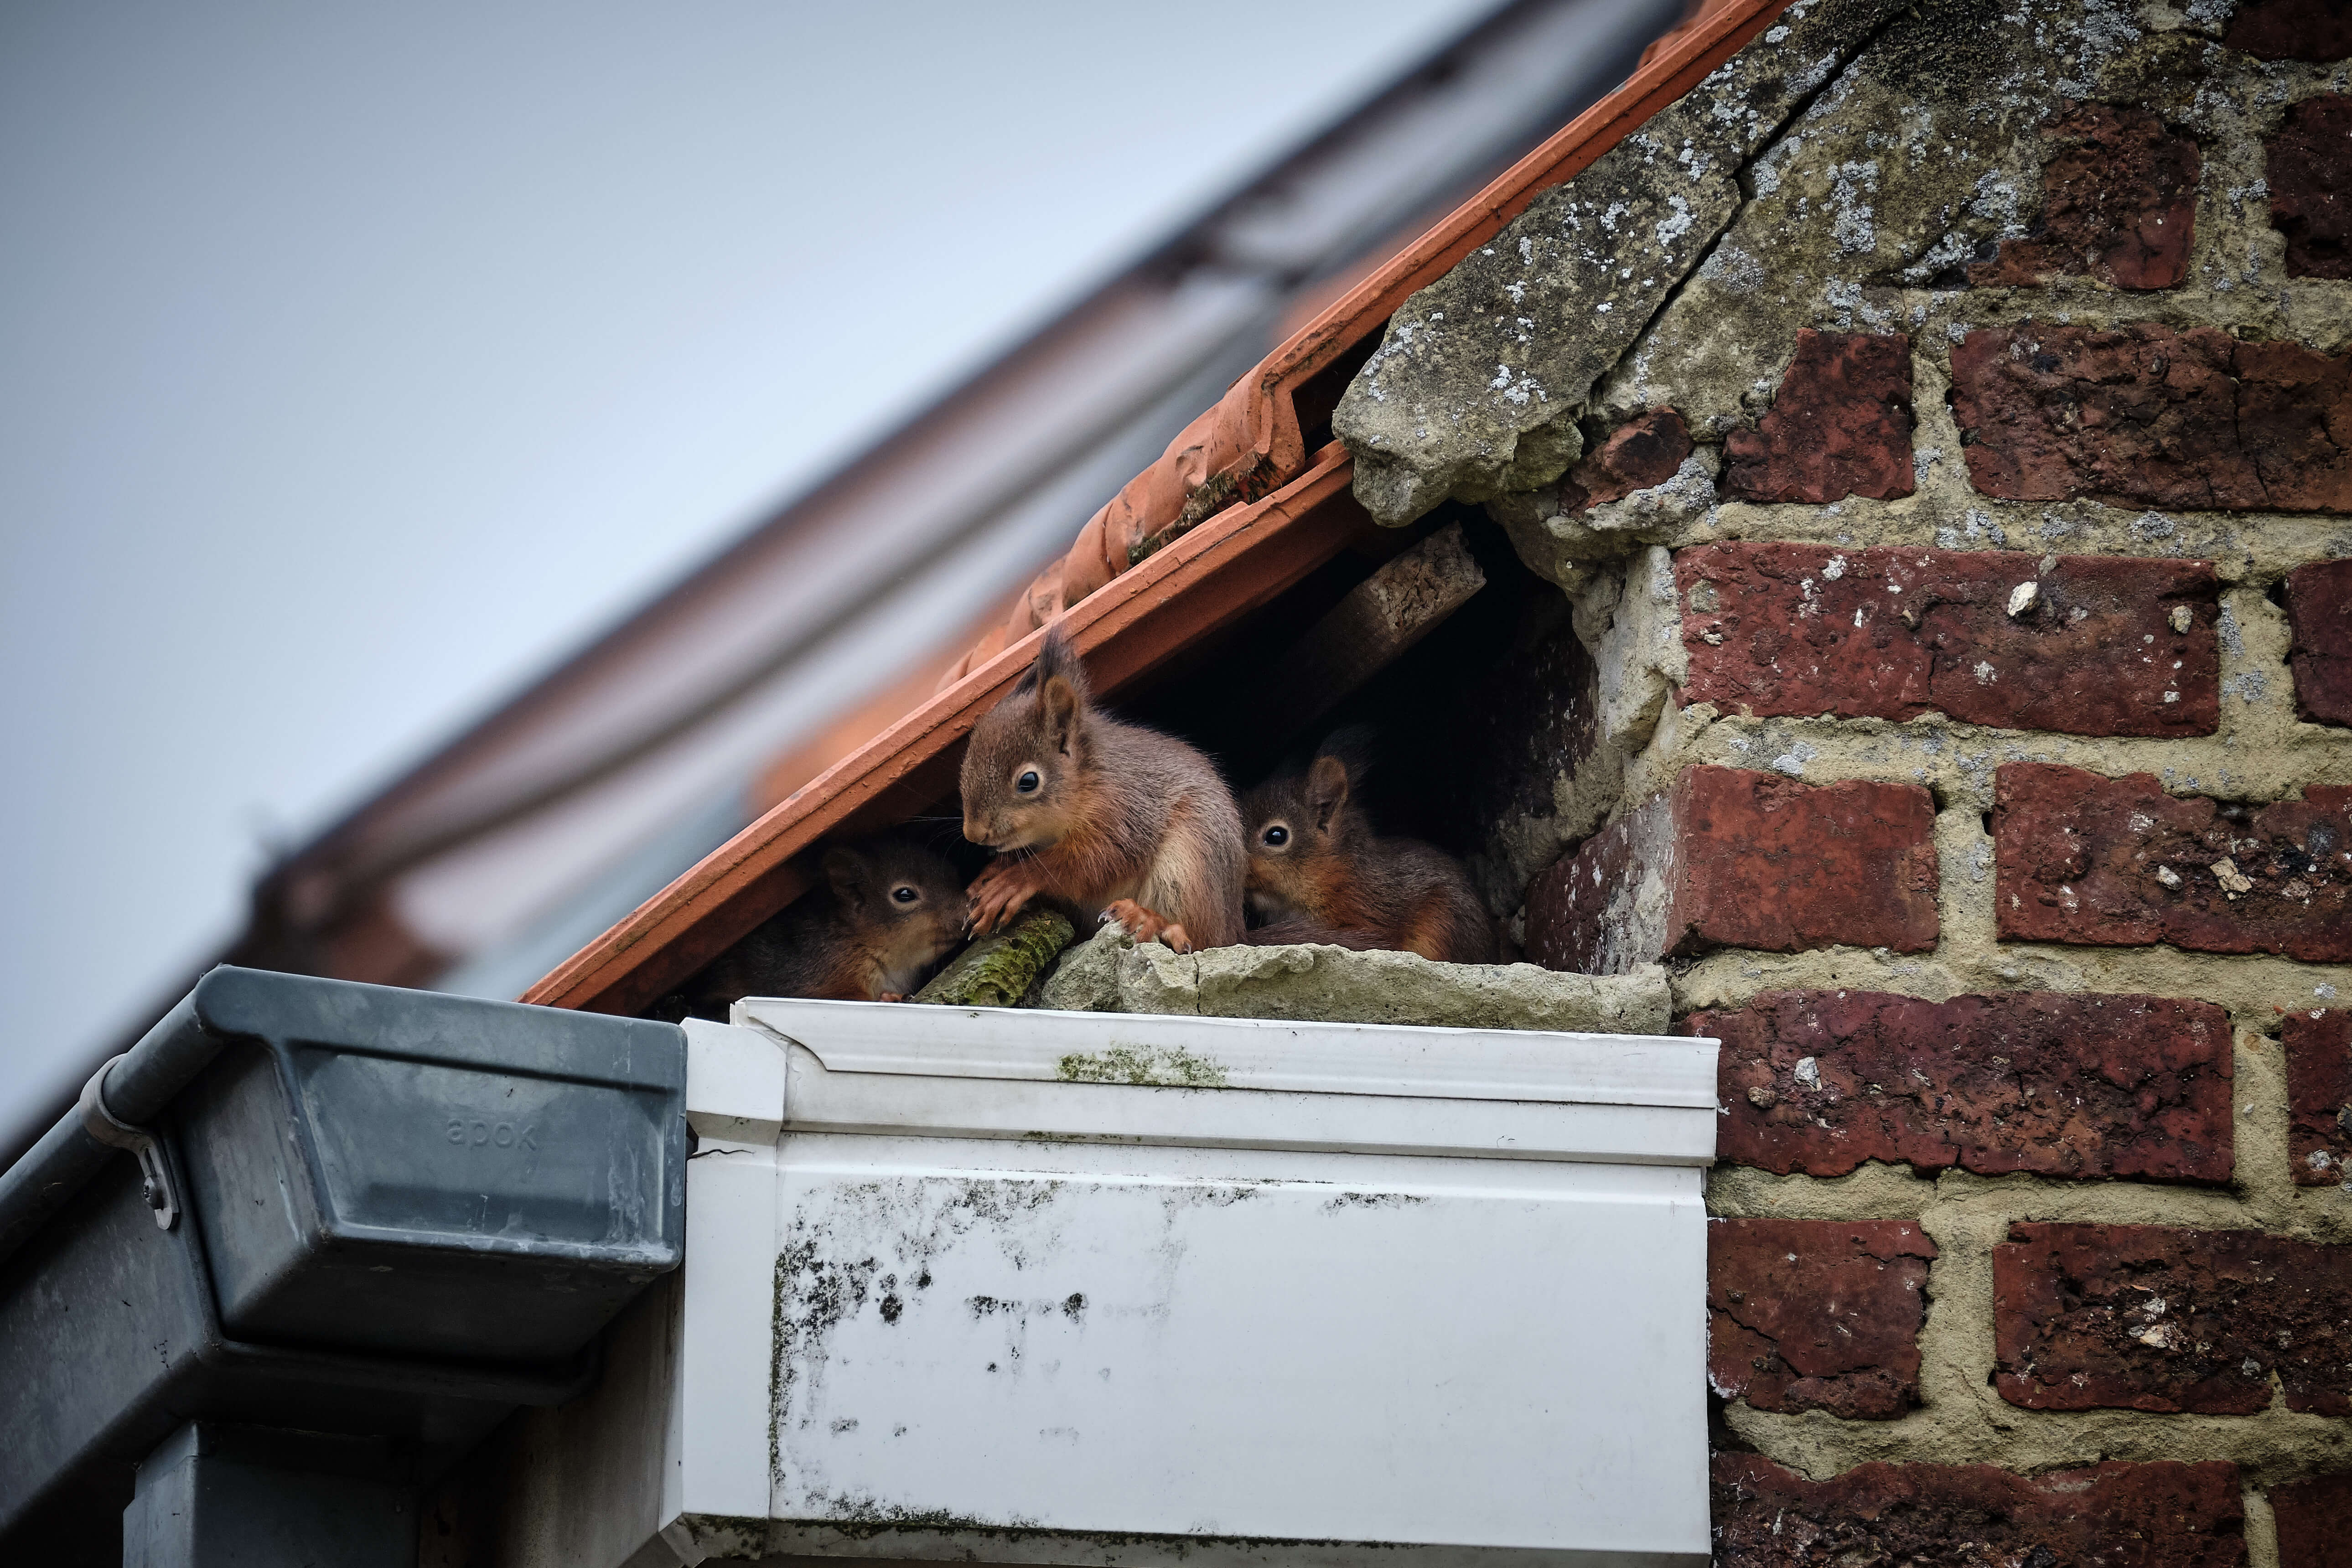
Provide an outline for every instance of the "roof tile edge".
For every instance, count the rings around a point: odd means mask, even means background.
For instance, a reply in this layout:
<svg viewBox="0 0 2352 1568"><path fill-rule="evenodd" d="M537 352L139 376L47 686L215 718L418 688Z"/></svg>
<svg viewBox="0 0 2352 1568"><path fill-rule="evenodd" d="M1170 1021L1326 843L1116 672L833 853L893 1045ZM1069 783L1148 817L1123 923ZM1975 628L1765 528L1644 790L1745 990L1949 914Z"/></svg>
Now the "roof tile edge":
<svg viewBox="0 0 2352 1568"><path fill-rule="evenodd" d="M1433 281L1511 220L1541 191L1571 178L1663 109L1687 92L1787 8L1793 0L1736 0L1666 36L1624 84L1539 146L1297 331L1175 438L1159 459L1132 479L1085 525L1072 549L1040 574L1013 612L1001 642L992 632L942 679L942 686L1121 574L1132 550L1175 522L1192 497L1213 480L1254 476L1278 485L1297 474L1306 458L1293 397L1303 384L1381 326L1413 292Z"/></svg>
<svg viewBox="0 0 2352 1568"><path fill-rule="evenodd" d="M532 987L522 1001L606 1012L635 1012L686 978L809 885L794 858L831 833L879 827L896 805L915 810L954 784L945 765L976 720L1011 689L1035 653L1034 631L994 656L767 813ZM1286 589L1370 525L1349 494L1353 460L1334 443L1298 479L1255 503L1227 510L1180 538L1066 614L1063 620L1101 689L1114 691L1186 643L1234 621Z"/></svg>
<svg viewBox="0 0 2352 1568"><path fill-rule="evenodd" d="M1337 549L1349 522L1325 517L1347 489L1353 463L1336 443L1307 458L1294 395L1519 212L1541 191L1572 177L1694 87L1766 27L1793 0L1734 0L1668 36L1631 78L1325 310L1244 376L1087 522L1071 549L1041 572L1006 621L951 668L933 699L788 797L533 985L521 1001L604 1012L635 1012L686 978L809 885L793 858L827 834L856 825L899 786L916 787L1025 668L1038 627L1064 616L1091 665L1126 642L1172 648L1271 597ZM1226 607L1172 637L1175 616L1148 614L1244 560L1298 547L1311 534L1310 559L1290 574L1264 571L1233 583ZM1234 503L1158 550L1136 553L1169 532L1196 492L1217 479L1231 481ZM1138 671L1097 671L1106 690ZM1162 623L1139 639L1129 635L1145 618ZM1246 500L1251 490L1275 487L1261 501Z"/></svg>

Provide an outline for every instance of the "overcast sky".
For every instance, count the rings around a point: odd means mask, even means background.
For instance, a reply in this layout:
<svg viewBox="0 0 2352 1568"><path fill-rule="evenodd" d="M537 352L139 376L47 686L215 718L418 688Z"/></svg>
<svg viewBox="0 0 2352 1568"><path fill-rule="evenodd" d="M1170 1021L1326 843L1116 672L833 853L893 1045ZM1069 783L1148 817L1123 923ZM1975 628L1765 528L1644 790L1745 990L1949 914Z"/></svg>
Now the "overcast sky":
<svg viewBox="0 0 2352 1568"><path fill-rule="evenodd" d="M0 1138L108 1033L233 931L268 846L299 841L988 353L1486 10L1491 0L1135 0L1019 4L280 4L9 0L0 10Z"/></svg>

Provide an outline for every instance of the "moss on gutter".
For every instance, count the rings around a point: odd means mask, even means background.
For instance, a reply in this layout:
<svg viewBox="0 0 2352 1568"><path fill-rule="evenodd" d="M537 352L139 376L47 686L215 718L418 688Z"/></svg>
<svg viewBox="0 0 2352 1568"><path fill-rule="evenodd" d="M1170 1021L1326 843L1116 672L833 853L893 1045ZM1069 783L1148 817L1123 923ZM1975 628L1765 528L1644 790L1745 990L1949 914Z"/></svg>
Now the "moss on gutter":
<svg viewBox="0 0 2352 1568"><path fill-rule="evenodd" d="M1228 1081L1225 1068L1213 1059L1178 1047L1114 1046L1101 1052L1068 1054L1058 1059L1056 1077L1063 1081L1102 1082L1200 1088L1224 1087Z"/></svg>

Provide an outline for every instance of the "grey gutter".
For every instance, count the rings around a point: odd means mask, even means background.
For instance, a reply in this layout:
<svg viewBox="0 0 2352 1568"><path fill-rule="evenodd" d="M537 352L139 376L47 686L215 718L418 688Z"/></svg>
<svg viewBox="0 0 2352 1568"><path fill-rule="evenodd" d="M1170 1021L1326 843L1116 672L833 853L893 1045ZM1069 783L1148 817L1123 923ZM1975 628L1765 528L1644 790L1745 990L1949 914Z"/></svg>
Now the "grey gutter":
<svg viewBox="0 0 2352 1568"><path fill-rule="evenodd" d="M79 1101L0 1176L0 1263L5 1259L126 1145L119 1142L102 1142L90 1129L106 1123L90 1116L92 1107L123 1127L143 1129L217 1054L230 1037L211 1033L203 1021L204 999L221 975L241 973L223 967L213 970L129 1051L102 1064L85 1088ZM150 1207L171 1194L150 1187Z"/></svg>

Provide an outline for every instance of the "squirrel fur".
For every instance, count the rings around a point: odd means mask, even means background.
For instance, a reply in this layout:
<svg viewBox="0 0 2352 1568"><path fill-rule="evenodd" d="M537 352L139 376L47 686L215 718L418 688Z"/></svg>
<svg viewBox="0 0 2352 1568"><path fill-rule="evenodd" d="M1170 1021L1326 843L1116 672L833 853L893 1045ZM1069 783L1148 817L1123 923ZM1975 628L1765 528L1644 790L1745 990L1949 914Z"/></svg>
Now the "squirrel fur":
<svg viewBox="0 0 2352 1568"><path fill-rule="evenodd" d="M964 910L962 881L944 857L894 837L829 847L819 862L826 884L760 925L694 979L684 994L690 1012L700 1016L748 994L853 1000L900 1001L919 988L929 971L961 941Z"/></svg>
<svg viewBox="0 0 2352 1568"><path fill-rule="evenodd" d="M1083 927L1092 919L1118 922L1140 941L1159 940L1179 952L1239 942L1244 931L1242 828L1234 799L1213 762L1184 741L1117 719L1094 702L1080 662L1060 626L1048 626L1035 662L1013 690L975 725L963 759L961 778L964 836L998 852L970 888L971 931L981 934L1002 927L1034 898L1059 906Z"/></svg>
<svg viewBox="0 0 2352 1568"><path fill-rule="evenodd" d="M1272 922L1250 934L1252 943L1321 941L1351 947L1409 951L1435 961L1491 964L1498 952L1492 924L1459 862L1434 847L1411 838L1377 837L1354 795L1364 768L1356 739L1344 731L1323 743L1306 773L1275 776L1248 794L1243 806L1247 833L1246 895L1251 909Z"/></svg>

